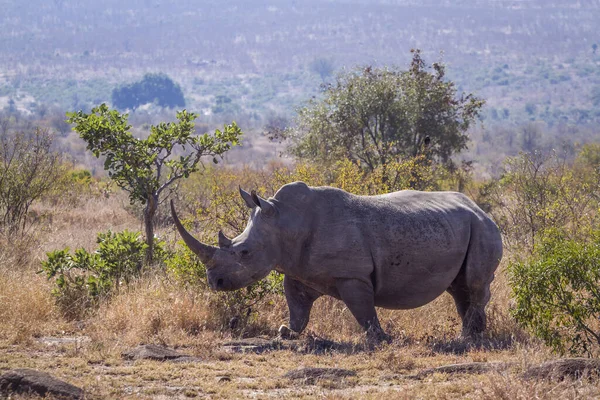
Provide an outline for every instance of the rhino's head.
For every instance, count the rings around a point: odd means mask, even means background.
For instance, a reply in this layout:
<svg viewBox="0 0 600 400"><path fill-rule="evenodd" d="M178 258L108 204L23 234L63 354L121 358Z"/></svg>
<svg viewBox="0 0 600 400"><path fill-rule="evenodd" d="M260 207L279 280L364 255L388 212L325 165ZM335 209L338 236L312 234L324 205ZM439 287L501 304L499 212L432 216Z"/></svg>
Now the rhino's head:
<svg viewBox="0 0 600 400"><path fill-rule="evenodd" d="M199 257L206 267L209 286L213 289L221 291L235 290L249 285L267 276L275 267L280 257L280 249L277 228L278 210L275 204L258 196L254 191L247 193L240 188L240 194L248 207L252 209L251 215L245 230L238 236L232 239L227 238L220 230L219 235L219 247L212 246L201 243L185 230L178 218L171 200L171 210L174 221L179 232L187 246Z"/></svg>

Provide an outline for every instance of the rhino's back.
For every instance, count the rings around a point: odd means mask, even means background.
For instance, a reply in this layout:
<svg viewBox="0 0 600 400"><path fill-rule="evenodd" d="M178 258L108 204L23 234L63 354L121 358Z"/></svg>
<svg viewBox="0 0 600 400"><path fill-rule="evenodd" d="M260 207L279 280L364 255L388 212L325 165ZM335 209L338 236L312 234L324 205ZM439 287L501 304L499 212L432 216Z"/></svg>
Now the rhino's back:
<svg viewBox="0 0 600 400"><path fill-rule="evenodd" d="M315 193L322 197L324 212L319 219L317 231L322 233L321 237L328 242L333 253L327 259L334 260L331 273L350 278L347 274L362 274L361 279L370 279L374 285L377 305L390 308L412 308L428 303L446 290L459 272L465 260L472 235L476 234L490 237L489 242L492 247L499 236L496 226L478 206L464 195L454 192L433 192L403 191L377 196L357 196L333 189L320 189Z"/></svg>

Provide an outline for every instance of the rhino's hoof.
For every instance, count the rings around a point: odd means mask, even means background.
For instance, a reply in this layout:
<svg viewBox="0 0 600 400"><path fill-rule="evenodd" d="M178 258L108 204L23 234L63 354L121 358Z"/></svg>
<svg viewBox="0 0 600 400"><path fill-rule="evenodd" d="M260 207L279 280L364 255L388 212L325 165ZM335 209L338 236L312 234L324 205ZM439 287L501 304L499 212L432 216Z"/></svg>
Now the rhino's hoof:
<svg viewBox="0 0 600 400"><path fill-rule="evenodd" d="M366 337L368 345L373 348L383 344L391 344L393 340L393 337L389 335L382 331L376 331L370 330L366 332Z"/></svg>
<svg viewBox="0 0 600 400"><path fill-rule="evenodd" d="M279 332L279 336L280 338L289 340L292 339L296 339L300 336L299 335L298 333L293 331L285 325L281 325L278 332Z"/></svg>

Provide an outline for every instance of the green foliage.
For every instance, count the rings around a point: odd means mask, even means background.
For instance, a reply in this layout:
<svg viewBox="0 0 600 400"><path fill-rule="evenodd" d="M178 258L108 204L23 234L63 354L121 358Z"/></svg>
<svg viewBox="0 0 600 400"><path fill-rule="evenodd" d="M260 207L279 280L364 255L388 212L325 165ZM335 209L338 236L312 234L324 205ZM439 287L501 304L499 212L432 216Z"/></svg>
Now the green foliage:
<svg viewBox="0 0 600 400"><path fill-rule="evenodd" d="M509 277L516 302L512 313L519 323L529 329L557 352L562 353L597 355L600 347L600 231L595 231L589 241L570 240L558 233L548 234L537 247L533 257L527 261L512 263L509 267Z"/></svg>
<svg viewBox="0 0 600 400"><path fill-rule="evenodd" d="M212 109L213 114L232 114L240 112L240 108L237 104L233 103L231 97L224 95L216 95L215 98L215 105Z"/></svg>
<svg viewBox="0 0 600 400"><path fill-rule="evenodd" d="M583 146L578 156L578 161L584 165L593 168L596 172L600 173L600 143L591 143Z"/></svg>
<svg viewBox="0 0 600 400"><path fill-rule="evenodd" d="M87 114L82 111L67 114L69 123L76 124L74 128L87 143L87 147L96 157L105 156L104 168L109 171L110 178L120 187L129 193L131 203L145 204L144 217L146 240L148 247L148 261L152 261L154 229L153 219L163 191L167 189L172 190L172 184L182 178L187 178L192 172L197 171L202 157L211 157L214 163L233 146L238 145L242 132L234 122L225 126L223 131L217 129L213 135L205 134L198 136L194 135L194 121L198 116L185 110L177 112L177 122L163 123L151 127L149 136L145 139L135 138L131 132L127 114L122 114L115 110L111 110L103 103Z"/></svg>
<svg viewBox="0 0 600 400"><path fill-rule="evenodd" d="M164 262L168 273L175 278L178 282L184 286L195 288L207 288L206 279L206 268L198 258L182 241L178 241L175 249L169 257L165 258Z"/></svg>
<svg viewBox="0 0 600 400"><path fill-rule="evenodd" d="M68 248L47 253L48 259L42 262L42 268L40 273L45 273L48 280L54 279L56 286L52 292L64 314L70 318L79 318L92 306L97 305L100 300L109 297L114 291L118 292L121 286L129 284L132 280L140 275L147 246L140 238L140 232L129 232L128 230L118 233L109 232L97 234L98 249L93 254L83 248L77 249L72 255ZM157 242L155 247L160 258L164 257L163 243Z"/></svg>
<svg viewBox="0 0 600 400"><path fill-rule="evenodd" d="M114 106L121 110L130 109L134 110L140 106L149 103L155 103L160 106L172 108L177 107L185 107L185 100L180 86L176 84L166 74L146 74L140 81L114 89L112 93L112 102Z"/></svg>
<svg viewBox="0 0 600 400"><path fill-rule="evenodd" d="M13 134L6 132L0 135L0 229L14 233L26 229L27 217L31 205L42 197L62 188L67 180L66 167L61 156L52 150L52 137L46 130L36 129L31 132L20 132Z"/></svg>
<svg viewBox="0 0 600 400"><path fill-rule="evenodd" d="M338 160L349 159L367 167L371 171L400 157L406 159L425 154L429 159L449 162L450 156L468 147L466 131L479 114L484 102L470 94L457 96L457 90L453 82L445 80L445 66L434 62L431 73L416 49L409 71L369 67L338 75L336 83L327 87L323 99L310 101L308 105L300 110L297 120L298 126L287 131L286 136L292 139L291 152L299 157L329 164ZM428 136L431 144L425 143Z"/></svg>

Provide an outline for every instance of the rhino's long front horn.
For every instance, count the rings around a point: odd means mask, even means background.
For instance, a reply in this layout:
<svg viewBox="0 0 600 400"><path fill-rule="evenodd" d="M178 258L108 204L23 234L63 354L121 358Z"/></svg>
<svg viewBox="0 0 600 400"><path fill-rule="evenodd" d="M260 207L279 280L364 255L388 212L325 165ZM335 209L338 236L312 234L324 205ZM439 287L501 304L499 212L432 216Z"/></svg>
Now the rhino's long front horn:
<svg viewBox="0 0 600 400"><path fill-rule="evenodd" d="M175 209L173 199L170 202L171 209L171 213L175 223L176 227L185 243L200 259L204 264L208 263L212 258L217 248L213 246L206 245L200 242L191 235L183 226L177 216Z"/></svg>

